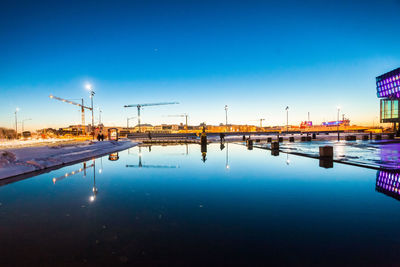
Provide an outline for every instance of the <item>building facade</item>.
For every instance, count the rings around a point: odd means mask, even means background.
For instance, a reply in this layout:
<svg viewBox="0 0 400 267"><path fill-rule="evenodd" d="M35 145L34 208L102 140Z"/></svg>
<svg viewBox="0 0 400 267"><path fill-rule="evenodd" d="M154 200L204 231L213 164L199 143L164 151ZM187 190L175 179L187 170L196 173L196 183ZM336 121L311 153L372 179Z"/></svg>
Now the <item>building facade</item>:
<svg viewBox="0 0 400 267"><path fill-rule="evenodd" d="M400 107L399 103L400 97L400 68L396 69L391 71L380 76L376 77L376 83L377 97L380 98L380 119L381 123L393 123L394 129L398 134L399 132L400 116L399 118L400 111Z"/></svg>

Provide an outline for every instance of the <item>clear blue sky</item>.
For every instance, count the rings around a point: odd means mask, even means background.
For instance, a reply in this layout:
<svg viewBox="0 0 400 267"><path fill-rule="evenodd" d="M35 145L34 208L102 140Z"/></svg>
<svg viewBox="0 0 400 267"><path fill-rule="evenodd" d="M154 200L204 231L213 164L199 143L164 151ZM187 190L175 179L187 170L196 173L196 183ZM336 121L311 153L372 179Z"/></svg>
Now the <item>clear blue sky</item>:
<svg viewBox="0 0 400 267"><path fill-rule="evenodd" d="M93 83L96 92L95 105L103 109L103 120L106 125L126 125L126 116L136 116L136 109L127 110L122 107L126 104L171 101L179 101L181 105L153 107L143 110L143 123L183 123L181 118L167 118L162 116L172 114L189 113L191 125L204 122L215 124L225 121L224 104L229 105L229 123L256 123L257 118L266 118L266 125L286 124L285 106L290 106L289 124L297 124L306 119L309 111L314 123L336 119L336 106L341 105L343 112L356 124L377 122L379 103L375 91L375 77L400 66L399 1L279 1L64 1L4 1L0 2L0 126L14 127L14 108L20 107L19 118L33 118L25 124L27 128L60 127L81 122L78 108L48 98L49 93L69 99L85 97L89 101L88 93L84 88L85 81Z"/></svg>

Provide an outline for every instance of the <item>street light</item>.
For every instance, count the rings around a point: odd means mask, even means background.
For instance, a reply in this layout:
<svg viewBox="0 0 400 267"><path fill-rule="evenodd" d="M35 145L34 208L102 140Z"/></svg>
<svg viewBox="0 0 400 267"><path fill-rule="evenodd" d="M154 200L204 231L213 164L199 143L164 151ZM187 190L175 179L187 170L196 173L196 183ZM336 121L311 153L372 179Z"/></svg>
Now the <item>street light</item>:
<svg viewBox="0 0 400 267"><path fill-rule="evenodd" d="M338 141L340 141L339 128L339 120L340 106L338 106L337 109L337 133Z"/></svg>
<svg viewBox="0 0 400 267"><path fill-rule="evenodd" d="M22 120L22 132L24 132L24 122L29 120L33 120L30 118Z"/></svg>
<svg viewBox="0 0 400 267"><path fill-rule="evenodd" d="M15 111L15 127L16 135L16 139L18 139L18 130L17 123L18 125L17 120L17 113L20 109L17 107Z"/></svg>
<svg viewBox="0 0 400 267"><path fill-rule="evenodd" d="M266 118L261 118L260 121L260 128L262 128L262 121L266 120L264 119Z"/></svg>
<svg viewBox="0 0 400 267"><path fill-rule="evenodd" d="M288 105L285 109L287 114L287 134L288 132L288 112L289 108Z"/></svg>
<svg viewBox="0 0 400 267"><path fill-rule="evenodd" d="M95 94L95 91L94 93L92 85L88 83L88 84L85 85L85 88L90 91L91 104L92 120L92 138L94 141L94 117L93 102L93 98Z"/></svg>
<svg viewBox="0 0 400 267"><path fill-rule="evenodd" d="M228 122L227 115L228 107L226 104L224 108L225 109L226 117L226 132L228 132Z"/></svg>
<svg viewBox="0 0 400 267"><path fill-rule="evenodd" d="M97 108L99 112L99 123L98 123L100 126L101 122L101 115L102 111L99 107Z"/></svg>

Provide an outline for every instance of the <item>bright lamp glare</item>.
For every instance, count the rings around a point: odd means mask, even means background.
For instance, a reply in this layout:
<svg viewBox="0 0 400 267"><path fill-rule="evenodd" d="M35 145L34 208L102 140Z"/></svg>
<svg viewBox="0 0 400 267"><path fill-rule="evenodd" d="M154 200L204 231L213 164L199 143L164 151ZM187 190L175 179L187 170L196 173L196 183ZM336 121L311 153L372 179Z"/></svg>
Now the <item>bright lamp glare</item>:
<svg viewBox="0 0 400 267"><path fill-rule="evenodd" d="M92 89L92 85L90 84L86 84L85 87L87 90L91 90Z"/></svg>

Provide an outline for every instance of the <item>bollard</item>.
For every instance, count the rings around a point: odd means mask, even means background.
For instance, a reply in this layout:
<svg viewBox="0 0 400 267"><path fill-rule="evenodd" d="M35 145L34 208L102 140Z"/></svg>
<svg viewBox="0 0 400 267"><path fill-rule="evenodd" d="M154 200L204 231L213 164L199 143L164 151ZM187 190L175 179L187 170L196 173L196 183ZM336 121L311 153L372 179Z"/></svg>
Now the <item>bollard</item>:
<svg viewBox="0 0 400 267"><path fill-rule="evenodd" d="M279 156L279 150L271 150L271 155L274 156Z"/></svg>
<svg viewBox="0 0 400 267"><path fill-rule="evenodd" d="M333 159L333 147L331 146L320 146L319 148L319 152L320 158L329 158Z"/></svg>
<svg viewBox="0 0 400 267"><path fill-rule="evenodd" d="M362 140L366 141L364 140L369 140L369 136L367 135L363 135L362 138Z"/></svg>
<svg viewBox="0 0 400 267"><path fill-rule="evenodd" d="M242 140L245 141L246 140L245 135L243 135Z"/></svg>
<svg viewBox="0 0 400 267"><path fill-rule="evenodd" d="M207 137L204 133L204 136L202 133L201 138L201 145L207 145Z"/></svg>
<svg viewBox="0 0 400 267"><path fill-rule="evenodd" d="M356 141L356 136L352 135L347 135L349 136L345 136L345 140L348 141Z"/></svg>
<svg viewBox="0 0 400 267"><path fill-rule="evenodd" d="M279 137L278 140L278 142L283 142L283 137Z"/></svg>
<svg viewBox="0 0 400 267"><path fill-rule="evenodd" d="M207 144L201 144L201 150L202 160L205 164L205 161L208 159L206 158L207 152Z"/></svg>
<svg viewBox="0 0 400 267"><path fill-rule="evenodd" d="M253 148L253 140L248 139L246 142L246 143L248 150L252 150Z"/></svg>
<svg viewBox="0 0 400 267"><path fill-rule="evenodd" d="M295 142L294 137L289 137L289 142L294 142L294 140Z"/></svg>
<svg viewBox="0 0 400 267"><path fill-rule="evenodd" d="M271 145L271 150L279 150L279 142L272 142Z"/></svg>
<svg viewBox="0 0 400 267"><path fill-rule="evenodd" d="M319 148L320 159L319 162L319 166L325 168L333 168L333 147L331 146L322 146L320 147Z"/></svg>
<svg viewBox="0 0 400 267"><path fill-rule="evenodd" d="M202 159L204 163L206 161L207 147L207 136L205 131L205 127L203 127L203 128L200 139L201 141L201 145Z"/></svg>
<svg viewBox="0 0 400 267"><path fill-rule="evenodd" d="M306 141L306 137L304 136L302 136L301 139L302 142Z"/></svg>
<svg viewBox="0 0 400 267"><path fill-rule="evenodd" d="M271 143L272 142L272 138L268 137L267 140L268 143Z"/></svg>
<svg viewBox="0 0 400 267"><path fill-rule="evenodd" d="M312 135L312 139L316 139L316 134L314 132Z"/></svg>
<svg viewBox="0 0 400 267"><path fill-rule="evenodd" d="M319 162L319 166L323 168L333 168L333 160L331 159L324 158L320 158Z"/></svg>

